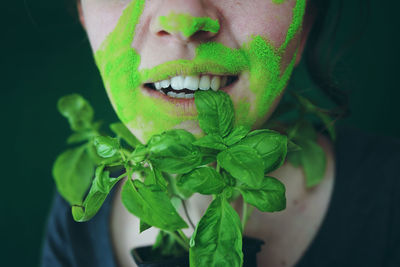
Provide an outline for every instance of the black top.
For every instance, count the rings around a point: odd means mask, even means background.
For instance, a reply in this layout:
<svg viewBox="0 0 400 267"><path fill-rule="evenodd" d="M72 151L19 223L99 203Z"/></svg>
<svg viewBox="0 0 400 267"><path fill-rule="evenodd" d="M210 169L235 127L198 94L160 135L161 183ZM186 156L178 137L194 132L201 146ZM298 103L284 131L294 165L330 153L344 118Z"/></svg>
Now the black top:
<svg viewBox="0 0 400 267"><path fill-rule="evenodd" d="M336 162L336 177L331 201L326 215L319 231L311 244L296 266L301 267L342 267L367 266L400 267L400 140L395 140L362 133L357 130L342 129L338 133L338 138L335 144ZM109 219L111 206L112 194L109 195L100 211L91 221L84 223L77 223L73 220L70 207L57 193L49 217L44 243L42 258L42 265L47 267L68 266L96 267L103 266L111 267L116 266L110 238Z"/></svg>

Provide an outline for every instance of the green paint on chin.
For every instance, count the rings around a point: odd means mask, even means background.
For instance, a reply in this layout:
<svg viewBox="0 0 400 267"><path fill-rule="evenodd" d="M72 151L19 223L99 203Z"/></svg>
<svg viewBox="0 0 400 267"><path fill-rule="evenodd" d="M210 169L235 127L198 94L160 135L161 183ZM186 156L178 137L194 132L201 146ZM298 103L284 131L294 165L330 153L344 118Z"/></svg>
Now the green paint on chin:
<svg viewBox="0 0 400 267"><path fill-rule="evenodd" d="M189 14L177 14L172 12L167 16L159 16L159 22L163 29L170 33L176 33L180 32L183 36L188 37L199 31L203 31L215 33L219 32L220 26L218 20L214 20L208 17L194 17Z"/></svg>
<svg viewBox="0 0 400 267"><path fill-rule="evenodd" d="M250 77L250 91L256 103L242 101L235 103L238 118L237 124L251 126L260 118L264 116L277 96L283 91L291 75L296 57L294 56L288 67L281 73L282 57L289 43L300 29L305 7L305 0L298 0L293 11L293 21L289 28L285 42L278 48L274 47L269 41L260 36L252 36L248 42L238 49L229 48L220 43L212 42L204 43L197 46L194 60L178 60L165 63L150 69L144 69L139 72L140 56L131 46L135 35L135 30L144 7L145 0L134 0L126 8L113 32L108 36L95 55L96 62L100 70L106 89L120 119L131 129L140 130L139 138L145 142L154 134L170 129L187 121L197 121L195 114L188 116L182 108L163 100L143 95L139 86L146 81L158 81L181 74L190 75L201 73L226 74L236 74L248 72ZM183 23L181 31L189 32L194 28L193 23Z"/></svg>

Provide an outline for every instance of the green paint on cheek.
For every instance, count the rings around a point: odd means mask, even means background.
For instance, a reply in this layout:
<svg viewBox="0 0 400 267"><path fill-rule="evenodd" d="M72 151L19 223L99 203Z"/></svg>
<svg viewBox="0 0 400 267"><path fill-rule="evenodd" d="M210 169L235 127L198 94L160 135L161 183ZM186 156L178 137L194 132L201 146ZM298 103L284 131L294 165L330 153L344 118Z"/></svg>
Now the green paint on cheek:
<svg viewBox="0 0 400 267"><path fill-rule="evenodd" d="M259 119L264 117L273 102L283 91L291 75L294 65L296 54L292 59L288 67L282 71L282 57L289 43L300 29L305 6L305 0L298 0L293 10L293 20L290 26L284 43L279 48L275 47L267 40L260 36L251 36L250 40L238 49L229 48L220 43L213 42L203 43L196 48L194 60L181 60L171 61L157 66L151 69L138 70L140 63L140 55L131 47L135 33L135 28L139 20L144 7L145 0L137 0L131 2L124 11L115 29L107 38L95 54L96 62L100 70L106 89L120 119L131 129L137 129L136 135L145 142L153 135L191 121L195 123L197 119L195 114L183 116L185 110L169 102L144 95L140 89L142 83L149 80L158 81L181 74L186 75L192 75L202 73L227 74L248 74L250 84L243 91L250 89L249 96L241 99L235 105L237 116L237 124L251 126ZM192 23L200 18L193 18L192 22L184 22L179 30L183 32L184 28L193 30L194 25L204 25L206 24ZM171 15L165 18L177 19ZM188 15L184 15L186 21Z"/></svg>
<svg viewBox="0 0 400 267"><path fill-rule="evenodd" d="M285 0L272 0L273 3L278 4L282 4Z"/></svg>
<svg viewBox="0 0 400 267"><path fill-rule="evenodd" d="M213 20L208 17L194 17L188 14L177 14L172 12L167 16L163 16L159 17L159 22L163 29L171 33L175 33L180 32L183 36L188 37L199 31L206 31L216 33L219 31L220 27L218 20Z"/></svg>

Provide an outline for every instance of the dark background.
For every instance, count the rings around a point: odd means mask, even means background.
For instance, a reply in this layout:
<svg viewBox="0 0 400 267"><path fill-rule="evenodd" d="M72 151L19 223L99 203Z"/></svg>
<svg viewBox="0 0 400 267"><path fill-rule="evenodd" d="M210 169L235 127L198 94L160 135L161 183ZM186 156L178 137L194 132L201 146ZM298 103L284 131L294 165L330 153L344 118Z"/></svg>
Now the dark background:
<svg viewBox="0 0 400 267"><path fill-rule="evenodd" d="M54 185L51 174L52 165L57 155L66 148L65 141L70 132L67 122L56 111L56 102L63 95L76 92L81 94L91 102L95 109L97 118L110 123L117 120L106 95L92 57L88 42L82 30L66 11L63 1L45 0L19 0L2 3L3 30L1 59L2 71L1 108L2 120L1 139L2 143L1 158L2 167L1 192L1 244L2 266L38 266L42 239L47 214L51 204ZM338 31L337 47L350 37L360 32L360 25L367 29L360 39L346 52L337 66L335 73L337 79L349 93L352 113L350 117L339 122L340 125L350 125L371 132L387 136L400 137L399 117L400 113L398 77L398 65L400 43L398 36L400 1L370 1L372 2L367 22L361 14L359 1L345 1L345 8ZM294 75L301 76L301 69Z"/></svg>

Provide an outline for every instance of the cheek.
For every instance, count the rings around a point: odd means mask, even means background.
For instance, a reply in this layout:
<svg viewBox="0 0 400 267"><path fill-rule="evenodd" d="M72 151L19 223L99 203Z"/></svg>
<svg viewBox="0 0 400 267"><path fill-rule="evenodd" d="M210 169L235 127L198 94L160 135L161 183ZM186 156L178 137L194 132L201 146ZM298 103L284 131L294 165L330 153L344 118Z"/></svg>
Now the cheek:
<svg viewBox="0 0 400 267"><path fill-rule="evenodd" d="M121 1L87 0L82 0L82 8L85 24L84 26L86 30L93 51L97 51L101 46L101 45L107 37L115 28L124 10L128 4L127 1Z"/></svg>

